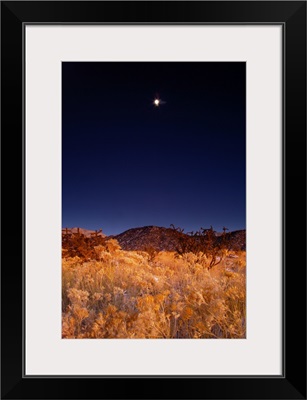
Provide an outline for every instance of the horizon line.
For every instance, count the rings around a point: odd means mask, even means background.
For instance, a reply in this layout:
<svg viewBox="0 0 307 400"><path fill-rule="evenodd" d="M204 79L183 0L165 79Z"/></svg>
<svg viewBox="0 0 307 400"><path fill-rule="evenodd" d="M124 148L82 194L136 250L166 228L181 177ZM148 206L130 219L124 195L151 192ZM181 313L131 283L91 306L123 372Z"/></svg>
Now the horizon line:
<svg viewBox="0 0 307 400"><path fill-rule="evenodd" d="M103 229L104 228L90 229L79 226L68 227L66 226L61 228L62 230L69 229L69 230L74 229L81 229L94 232L97 231L102 230L102 233L106 235L107 236L115 236L130 230L133 229L137 229L149 227L154 227L168 229L176 230L177 228L182 229L179 225L176 229L172 228L171 225L175 226L172 224L168 227L156 225L148 225L132 227L127 229L125 229L118 233L112 234L106 234ZM232 230L228 229L227 230L228 233L237 231L246 230L246 227L242 228ZM215 230L213 225L210 225L216 233L222 233L223 231L224 230L219 231ZM195 231L187 231L186 233L184 228L183 228L182 233L188 234L188 233L193 232ZM202 228L199 228L199 229L194 232L196 232ZM207 228L205 229L209 229L211 228Z"/></svg>

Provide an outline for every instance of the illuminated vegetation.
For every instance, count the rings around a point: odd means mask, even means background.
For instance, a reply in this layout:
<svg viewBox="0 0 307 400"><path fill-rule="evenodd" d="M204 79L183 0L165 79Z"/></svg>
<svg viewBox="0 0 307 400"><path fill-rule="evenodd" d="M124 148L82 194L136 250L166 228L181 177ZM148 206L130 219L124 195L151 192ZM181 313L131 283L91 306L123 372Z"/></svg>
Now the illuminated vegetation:
<svg viewBox="0 0 307 400"><path fill-rule="evenodd" d="M63 252L62 267L62 338L69 338L232 338L245 338L246 330L246 295L245 252L233 252L225 250L221 262L212 269L212 255L190 252L179 254L175 252L155 252L151 249L147 252L122 250L115 239L101 240L90 251L87 247L84 251L88 257L82 256L81 238L76 237L74 251L78 252L80 256L74 256L65 248Z"/></svg>

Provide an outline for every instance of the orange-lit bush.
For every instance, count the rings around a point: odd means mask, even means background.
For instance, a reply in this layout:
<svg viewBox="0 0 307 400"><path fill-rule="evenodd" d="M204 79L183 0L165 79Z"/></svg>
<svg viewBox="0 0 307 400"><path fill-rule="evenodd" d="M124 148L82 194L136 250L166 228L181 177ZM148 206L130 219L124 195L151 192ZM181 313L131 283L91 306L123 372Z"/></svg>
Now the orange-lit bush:
<svg viewBox="0 0 307 400"><path fill-rule="evenodd" d="M94 259L88 260L77 257L64 257L62 261L62 334L63 338L244 338L246 330L246 297L245 252L236 253L235 258L226 257L216 268L208 270L206 256L200 257L192 253L186 253L179 257L170 252L161 252L156 255L143 252L121 250L117 242L113 240L106 243L98 244L91 253Z"/></svg>

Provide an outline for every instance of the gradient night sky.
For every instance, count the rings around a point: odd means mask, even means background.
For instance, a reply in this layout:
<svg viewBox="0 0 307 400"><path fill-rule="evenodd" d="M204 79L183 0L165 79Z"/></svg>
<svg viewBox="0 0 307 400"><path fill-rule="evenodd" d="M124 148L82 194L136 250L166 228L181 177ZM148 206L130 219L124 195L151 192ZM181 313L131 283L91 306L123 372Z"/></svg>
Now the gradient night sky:
<svg viewBox="0 0 307 400"><path fill-rule="evenodd" d="M246 205L245 164L245 63L167 62L63 62L62 68L62 227L79 227L89 229L102 229L106 235L117 234L133 227L152 225L168 227L173 224L189 231L212 225L215 230L220 231L224 225L231 230L244 229ZM166 102L158 108L152 104L156 95Z"/></svg>

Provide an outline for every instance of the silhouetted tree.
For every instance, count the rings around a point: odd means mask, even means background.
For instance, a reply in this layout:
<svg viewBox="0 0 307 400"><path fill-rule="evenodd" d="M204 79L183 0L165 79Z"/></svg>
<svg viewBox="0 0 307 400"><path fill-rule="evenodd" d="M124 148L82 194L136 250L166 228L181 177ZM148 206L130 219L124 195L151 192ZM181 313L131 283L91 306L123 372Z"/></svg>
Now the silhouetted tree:
<svg viewBox="0 0 307 400"><path fill-rule="evenodd" d="M203 228L201 227L199 231L194 232L194 231L188 233L187 235L183 234L178 236L176 250L177 254L182 255L186 253L192 252L200 257L203 255L209 260L208 269L212 268L220 263L224 257L225 251L224 252L223 242L220 242L217 240L216 233L211 225L210 228ZM172 226L177 232L183 233L183 229L179 229Z"/></svg>

